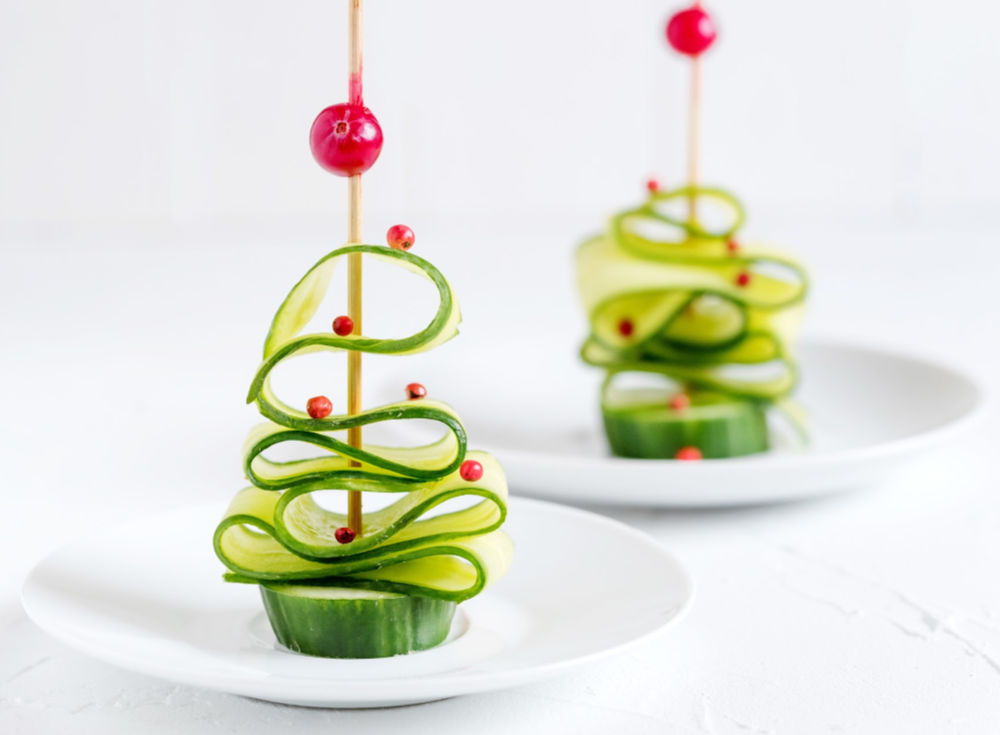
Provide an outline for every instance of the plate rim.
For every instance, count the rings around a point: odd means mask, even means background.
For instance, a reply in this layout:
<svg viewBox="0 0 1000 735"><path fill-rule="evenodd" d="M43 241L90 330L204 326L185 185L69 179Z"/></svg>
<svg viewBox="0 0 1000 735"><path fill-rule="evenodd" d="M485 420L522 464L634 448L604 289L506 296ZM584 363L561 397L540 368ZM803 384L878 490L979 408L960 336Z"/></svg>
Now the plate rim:
<svg viewBox="0 0 1000 735"><path fill-rule="evenodd" d="M34 564L21 585L20 603L27 616L39 629L73 649L100 661L134 673L201 688L298 706L338 708L376 707L432 701L450 697L509 688L529 684L619 653L667 631L685 618L694 604L696 588L690 571L676 556L640 530L604 515L552 501L517 496L510 499L517 507L533 506L572 517L583 517L625 534L658 556L660 564L666 563L677 580L680 602L669 617L654 628L623 642L566 659L495 672L461 674L461 669L385 680L373 679L318 679L309 676L279 675L260 676L251 672L229 669L224 673L139 659L115 648L95 643L73 625L55 624L48 615L34 607L31 598L36 573L55 557L86 541L87 535L81 534L51 550ZM128 528L152 519L174 514L218 514L225 504L216 502L178 506L131 518L112 527L111 531ZM315 682L315 687L302 689L303 682ZM389 686L391 694L379 690ZM272 691L277 680L279 691Z"/></svg>
<svg viewBox="0 0 1000 735"><path fill-rule="evenodd" d="M702 474L717 470L756 469L766 464L771 471L794 471L812 467L820 470L832 464L869 462L913 453L927 446L947 441L954 435L967 430L982 420L993 401L993 395L985 380L944 360L911 350L894 348L837 338L814 338L801 340L800 345L874 354L883 357L901 358L913 363L948 373L969 387L973 397L971 406L960 415L938 426L898 439L883 440L864 446L830 450L819 453L766 453L751 456L711 459L695 463L681 463L668 459L634 459L606 455L596 456L545 453L495 444L490 448L500 459L518 462L541 462L550 466L572 463L591 468L597 467L622 469L639 467ZM559 495L567 500L570 495Z"/></svg>

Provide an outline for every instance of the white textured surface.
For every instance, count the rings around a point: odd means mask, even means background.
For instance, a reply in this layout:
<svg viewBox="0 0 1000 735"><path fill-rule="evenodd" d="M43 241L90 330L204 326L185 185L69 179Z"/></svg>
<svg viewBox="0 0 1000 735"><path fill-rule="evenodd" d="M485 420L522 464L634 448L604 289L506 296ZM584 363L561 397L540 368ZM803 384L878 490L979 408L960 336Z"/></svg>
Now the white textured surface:
<svg viewBox="0 0 1000 735"><path fill-rule="evenodd" d="M0 539L0 733L143 733L428 732L704 733L718 735L829 733L993 733L1000 729L1000 584L1000 502L994 468L999 427L994 414L964 445L936 453L883 487L809 503L714 512L610 511L650 533L691 568L700 594L693 611L680 627L643 648L550 683L396 710L347 712L301 710L181 687L109 668L51 641L24 619L16 599L20 581L35 559L69 536L157 508L224 499L239 486L238 447L253 414L240 403L269 315L289 284L323 250L323 233L257 232L250 238L143 232L68 239L8 231L2 242L5 266L0 273L0 393L6 523ZM777 240L801 245L817 277L809 328L950 356L989 380L1000 366L996 340L996 231L912 231L877 228L837 233L807 224L774 231ZM419 360L456 360L486 340L511 340L511 359L547 359L516 351L519 329L552 330L554 360L578 338L579 324L565 266L569 236L520 240L517 253L534 253L537 269L522 271L517 258L486 261L486 253L503 252L501 242L463 250L461 229L424 225L420 246L452 279L465 307L464 336L396 371L398 386L419 375ZM495 375L469 375L486 386L502 385L502 365ZM196 496L193 487L217 486L214 497Z"/></svg>

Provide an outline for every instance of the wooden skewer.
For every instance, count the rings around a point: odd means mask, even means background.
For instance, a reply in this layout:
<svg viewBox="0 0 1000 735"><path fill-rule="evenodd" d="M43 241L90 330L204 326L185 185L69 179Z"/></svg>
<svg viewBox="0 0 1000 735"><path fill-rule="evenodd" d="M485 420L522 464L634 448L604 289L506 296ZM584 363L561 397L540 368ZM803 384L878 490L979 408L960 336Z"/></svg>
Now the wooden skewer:
<svg viewBox="0 0 1000 735"><path fill-rule="evenodd" d="M362 85L362 0L348 0L349 10L349 99L352 104L363 104ZM362 256L359 252L348 255L348 315L353 321L355 334L362 334ZM348 178L348 244L362 243L362 196L361 173ZM362 353L351 350L348 354L348 415L358 415L362 409L361 393ZM362 494L358 491L350 491L348 495L348 526L360 537L363 531L362 510ZM362 431L360 426L348 429L348 444L355 448L362 448ZM360 462L352 461L352 466L360 466Z"/></svg>
<svg viewBox="0 0 1000 735"><path fill-rule="evenodd" d="M694 223L696 219L696 202L697 196L693 190L697 183L698 177L698 159L700 96L700 56L692 56L691 61L691 71L689 113L688 148L688 186L691 190L689 197L689 223Z"/></svg>

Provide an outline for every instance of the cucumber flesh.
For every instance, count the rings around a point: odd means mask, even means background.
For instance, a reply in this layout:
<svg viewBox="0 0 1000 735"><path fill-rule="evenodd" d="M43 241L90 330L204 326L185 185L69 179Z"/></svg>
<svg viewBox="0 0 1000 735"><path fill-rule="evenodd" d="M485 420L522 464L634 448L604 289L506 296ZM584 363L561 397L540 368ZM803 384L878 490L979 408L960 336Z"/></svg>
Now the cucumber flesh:
<svg viewBox="0 0 1000 735"><path fill-rule="evenodd" d="M673 458L682 447L697 447L706 459L742 456L766 451L769 447L768 432L765 412L760 402L726 397L719 394L696 392L689 394L691 405L678 411L669 406L671 391L621 391L620 400L602 402L602 412L607 439L614 455L633 458Z"/></svg>
<svg viewBox="0 0 1000 735"><path fill-rule="evenodd" d="M263 603L277 640L288 650L307 655L332 658L375 658L392 656L433 647L441 643L448 635L457 605L453 602L425 597L326 586L269 584L260 586Z"/></svg>

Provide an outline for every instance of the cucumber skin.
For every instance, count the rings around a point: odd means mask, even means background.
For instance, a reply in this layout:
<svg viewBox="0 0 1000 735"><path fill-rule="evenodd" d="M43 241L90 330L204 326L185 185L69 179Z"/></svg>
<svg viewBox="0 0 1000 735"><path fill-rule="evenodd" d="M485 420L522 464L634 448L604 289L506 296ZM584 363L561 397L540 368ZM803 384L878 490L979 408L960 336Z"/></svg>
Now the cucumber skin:
<svg viewBox="0 0 1000 735"><path fill-rule="evenodd" d="M325 599L289 594L281 590L282 585L260 585L262 600L273 630L279 642L291 651L313 656L331 658L380 658L431 648L441 643L448 635L457 606L455 602L424 597L400 595L376 599Z"/></svg>
<svg viewBox="0 0 1000 735"><path fill-rule="evenodd" d="M601 406L606 436L613 453L621 457L653 459L672 459L680 448L688 446L698 447L705 459L713 459L742 456L766 451L769 447L768 430L764 409L757 402L733 400L733 412L699 419L694 408L692 416L687 417L668 407L614 408Z"/></svg>

